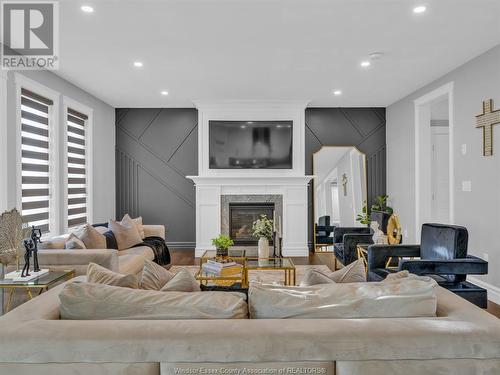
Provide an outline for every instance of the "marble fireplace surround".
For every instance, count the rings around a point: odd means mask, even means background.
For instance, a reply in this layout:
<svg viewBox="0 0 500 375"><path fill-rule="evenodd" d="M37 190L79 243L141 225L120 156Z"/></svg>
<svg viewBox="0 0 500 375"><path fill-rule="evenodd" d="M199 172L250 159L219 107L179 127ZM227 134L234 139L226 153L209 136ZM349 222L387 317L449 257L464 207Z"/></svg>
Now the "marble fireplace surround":
<svg viewBox="0 0 500 375"><path fill-rule="evenodd" d="M250 194L246 195L221 195L221 233L229 236L229 220L230 204L235 203L273 203L276 217L275 219L283 217L283 196L279 194ZM256 255L256 246L243 246L239 245L238 248L244 248L252 255Z"/></svg>

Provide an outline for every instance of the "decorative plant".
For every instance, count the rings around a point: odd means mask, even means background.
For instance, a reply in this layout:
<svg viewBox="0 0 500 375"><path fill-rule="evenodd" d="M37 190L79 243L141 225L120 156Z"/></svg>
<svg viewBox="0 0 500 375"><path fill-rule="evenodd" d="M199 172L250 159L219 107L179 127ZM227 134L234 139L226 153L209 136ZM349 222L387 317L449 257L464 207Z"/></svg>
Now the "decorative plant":
<svg viewBox="0 0 500 375"><path fill-rule="evenodd" d="M9 211L5 211L0 217L0 264L7 266L14 258L18 263L19 257L19 253L23 248L23 240L29 236L31 229L28 225L23 223L20 213L15 208ZM16 267L19 268L19 263Z"/></svg>
<svg viewBox="0 0 500 375"><path fill-rule="evenodd" d="M254 222L253 221L252 231L253 235L258 238L266 238L269 240L271 240L273 236L273 220L268 219L266 215L261 215L259 219Z"/></svg>
<svg viewBox="0 0 500 375"><path fill-rule="evenodd" d="M365 225L369 225L371 221L370 216L366 200L365 202L364 200L364 205L362 209L362 213L357 215L356 221L360 222L360 223Z"/></svg>
<svg viewBox="0 0 500 375"><path fill-rule="evenodd" d="M393 209L389 206L387 206L388 195L381 195L376 197L376 203L372 205L371 210L377 211L388 212L386 213L391 214L393 213Z"/></svg>
<svg viewBox="0 0 500 375"><path fill-rule="evenodd" d="M233 240L229 237L221 234L218 237L211 240L213 245L218 249L223 250L228 250L228 248L234 244Z"/></svg>

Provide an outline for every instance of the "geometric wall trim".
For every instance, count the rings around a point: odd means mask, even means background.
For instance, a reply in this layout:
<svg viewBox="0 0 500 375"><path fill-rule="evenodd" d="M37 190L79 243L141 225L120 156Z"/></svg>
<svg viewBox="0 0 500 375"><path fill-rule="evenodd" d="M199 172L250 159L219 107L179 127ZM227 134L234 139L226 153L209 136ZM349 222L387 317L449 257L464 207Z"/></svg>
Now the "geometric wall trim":
<svg viewBox="0 0 500 375"><path fill-rule="evenodd" d="M192 182L184 177L188 175L198 175L198 111L193 108L125 108L116 110L116 196L117 218L121 218L126 212L134 216L142 216L146 224L164 224L167 229L167 242L171 248L195 248L195 190ZM367 155L368 200L370 204L376 195L386 194L385 108L307 108L305 112L305 124L306 174L312 174L312 154L324 145L356 146ZM309 188L309 240L312 241L313 218L312 213L312 190Z"/></svg>
<svg viewBox="0 0 500 375"><path fill-rule="evenodd" d="M184 176L198 174L197 161L197 110L192 108L182 109L144 109L116 109L116 151L117 217L121 218L126 212L134 216L142 216L145 224L164 224L167 229L167 242L171 248L193 248L195 244L195 192L193 183Z"/></svg>
<svg viewBox="0 0 500 375"><path fill-rule="evenodd" d="M312 155L323 146L355 146L362 152L366 154L367 162L367 200L370 207L376 196L386 194L386 125L385 108L307 108L305 113L306 133L306 174L312 174ZM312 244L314 223L313 216L313 201L312 188L309 187L308 195L309 199L309 240Z"/></svg>

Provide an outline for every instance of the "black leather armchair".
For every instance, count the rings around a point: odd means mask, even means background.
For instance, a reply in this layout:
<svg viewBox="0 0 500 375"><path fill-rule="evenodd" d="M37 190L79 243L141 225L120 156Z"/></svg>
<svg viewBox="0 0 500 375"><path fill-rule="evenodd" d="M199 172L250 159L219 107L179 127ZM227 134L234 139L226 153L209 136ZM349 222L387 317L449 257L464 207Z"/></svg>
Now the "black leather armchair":
<svg viewBox="0 0 500 375"><path fill-rule="evenodd" d="M334 226L330 226L330 216L322 216L318 218L318 222L315 226L315 244L316 248L315 251L319 246L319 248L323 247L332 246L333 244L333 239L332 234L334 230Z"/></svg>
<svg viewBox="0 0 500 375"><path fill-rule="evenodd" d="M487 302L487 290L466 281L467 274L488 274L488 263L481 259L467 254L468 240L468 233L466 228L458 226L435 224L423 224L420 245L371 245L368 249L368 281L382 281L389 273L407 269L411 273L419 275L428 275L432 277L442 286L482 308L486 308ZM387 260L391 257L402 257L407 258L418 257L421 259L401 259L397 268L386 268Z"/></svg>
<svg viewBox="0 0 500 375"><path fill-rule="evenodd" d="M357 254L357 246L359 243L368 244L373 244L373 231L368 227L336 227L333 233L334 251L335 259L341 262L345 266L353 262L358 259Z"/></svg>

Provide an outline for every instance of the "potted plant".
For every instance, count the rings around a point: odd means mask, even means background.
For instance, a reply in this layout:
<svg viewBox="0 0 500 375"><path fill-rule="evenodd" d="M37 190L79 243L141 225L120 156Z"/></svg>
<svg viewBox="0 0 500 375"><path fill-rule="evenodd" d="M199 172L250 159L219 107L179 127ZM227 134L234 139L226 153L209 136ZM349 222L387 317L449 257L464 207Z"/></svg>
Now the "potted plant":
<svg viewBox="0 0 500 375"><path fill-rule="evenodd" d="M259 219L254 222L253 221L252 232L255 237L259 238L258 243L258 258L269 258L269 240L271 240L273 236L273 220L268 219L266 215L261 215Z"/></svg>
<svg viewBox="0 0 500 375"><path fill-rule="evenodd" d="M393 213L392 207L388 206L387 203L388 199L388 195L381 195L376 197L376 202L372 205L371 210L370 218L372 221L376 221L380 223L380 229L385 233L387 233L387 228L388 222L390 218Z"/></svg>
<svg viewBox="0 0 500 375"><path fill-rule="evenodd" d="M212 239L212 243L216 248L216 256L224 258L228 256L228 250L230 246L234 245L234 243L232 239L228 236L222 234L217 237Z"/></svg>
<svg viewBox="0 0 500 375"><path fill-rule="evenodd" d="M368 207L366 201L365 201L362 209L362 213L357 215L356 221L357 221L360 223L368 226L370 223L370 215L368 211Z"/></svg>

